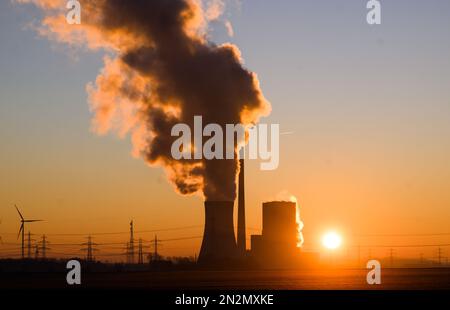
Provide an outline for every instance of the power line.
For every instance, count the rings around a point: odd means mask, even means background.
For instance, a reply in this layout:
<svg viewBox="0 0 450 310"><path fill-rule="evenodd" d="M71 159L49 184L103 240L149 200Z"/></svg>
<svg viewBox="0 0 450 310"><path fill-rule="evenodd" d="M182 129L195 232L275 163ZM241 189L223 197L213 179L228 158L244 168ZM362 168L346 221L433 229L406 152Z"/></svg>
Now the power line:
<svg viewBox="0 0 450 310"><path fill-rule="evenodd" d="M202 225L197 225L193 226L185 226L181 227L165 228L148 230L134 231L134 233L150 233L159 232L172 231L190 229L196 228L203 227ZM129 234L129 231L120 231L116 232L104 232L90 233L91 236L106 235L112 235ZM51 233L46 235L50 236L82 236L87 235L84 233ZM14 235L17 233L2 233L5 234Z"/></svg>
<svg viewBox="0 0 450 310"><path fill-rule="evenodd" d="M381 248L385 247L390 248L410 248L429 247L445 247L450 246L450 242L449 244L427 244L409 245L362 245L352 246L355 247L367 247L372 248L370 247L377 248Z"/></svg>
<svg viewBox="0 0 450 310"><path fill-rule="evenodd" d="M406 234L355 234L352 236L359 237L415 237L434 236L450 236L450 233L410 233Z"/></svg>
<svg viewBox="0 0 450 310"><path fill-rule="evenodd" d="M186 240L195 239L202 238L202 236L194 236L190 237L183 237L179 238L163 239L159 241L169 242L172 241Z"/></svg>

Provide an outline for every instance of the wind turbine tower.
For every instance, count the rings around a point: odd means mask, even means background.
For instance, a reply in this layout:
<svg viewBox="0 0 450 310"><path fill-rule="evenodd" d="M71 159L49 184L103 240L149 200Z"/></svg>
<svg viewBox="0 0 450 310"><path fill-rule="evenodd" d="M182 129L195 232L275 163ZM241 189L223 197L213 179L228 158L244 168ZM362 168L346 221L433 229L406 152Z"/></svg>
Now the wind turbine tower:
<svg viewBox="0 0 450 310"><path fill-rule="evenodd" d="M28 223L42 221L42 220L34 220L25 219L21 213L16 205L15 206L15 207L20 217L20 219L21 225L19 230L18 237L19 239L20 234L22 234L21 247L21 256L23 260L25 257L25 247L24 249L25 243L25 223Z"/></svg>

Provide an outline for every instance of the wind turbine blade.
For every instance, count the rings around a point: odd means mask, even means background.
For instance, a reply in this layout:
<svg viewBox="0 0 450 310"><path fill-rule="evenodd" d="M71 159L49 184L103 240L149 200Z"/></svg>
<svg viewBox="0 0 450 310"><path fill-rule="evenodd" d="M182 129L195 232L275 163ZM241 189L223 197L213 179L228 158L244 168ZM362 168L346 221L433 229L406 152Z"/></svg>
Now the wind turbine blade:
<svg viewBox="0 0 450 310"><path fill-rule="evenodd" d="M24 228L24 224L22 223L20 227L19 234L18 232L18 237L17 237L19 240L20 235Z"/></svg>
<svg viewBox="0 0 450 310"><path fill-rule="evenodd" d="M15 207L21 219L24 220L24 219L21 213L16 205L15 206Z"/></svg>
<svg viewBox="0 0 450 310"><path fill-rule="evenodd" d="M24 220L24 222L39 222L44 220Z"/></svg>

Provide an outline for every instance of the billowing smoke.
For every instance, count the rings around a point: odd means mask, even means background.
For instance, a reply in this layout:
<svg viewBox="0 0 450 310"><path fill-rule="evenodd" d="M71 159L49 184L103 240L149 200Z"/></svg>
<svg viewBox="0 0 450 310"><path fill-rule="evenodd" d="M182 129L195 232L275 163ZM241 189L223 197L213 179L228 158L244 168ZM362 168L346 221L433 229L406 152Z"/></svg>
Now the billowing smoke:
<svg viewBox="0 0 450 310"><path fill-rule="evenodd" d="M72 46L83 46L89 49L105 50L104 67L94 83L88 84L89 103L93 114L93 129L101 135L114 130L121 136L130 134L133 144L133 154L144 158L150 165L162 165L178 192L184 195L198 193L203 194L206 200L233 200L235 196L235 183L238 166L238 160L173 160L170 147L176 138L171 136L171 128L178 123L184 123L193 128L194 115L202 115L204 124L217 123L225 130L225 124L252 124L270 112L270 105L263 96L256 75L243 67L239 49L231 44L217 45L207 40L207 22L214 9L208 10L202 2L194 0L81 0L81 25L71 25L66 22L66 0L15 0L21 2L32 2L44 11L44 18L38 29L41 34Z"/></svg>

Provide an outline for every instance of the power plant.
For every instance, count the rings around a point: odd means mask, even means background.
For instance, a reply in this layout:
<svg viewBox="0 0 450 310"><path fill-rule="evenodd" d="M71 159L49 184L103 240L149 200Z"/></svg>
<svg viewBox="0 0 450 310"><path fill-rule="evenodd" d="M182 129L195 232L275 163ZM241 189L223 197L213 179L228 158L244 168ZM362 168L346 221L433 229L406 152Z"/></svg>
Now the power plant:
<svg viewBox="0 0 450 310"><path fill-rule="evenodd" d="M235 238L233 222L234 201L205 201L205 222L204 233L198 263L204 265L218 267L234 265L235 262L254 265L265 268L293 268L309 265L318 260L318 253L305 253L298 247L299 239L299 225L297 215L297 203L290 201L279 201L263 202L262 235L251 235L251 250L247 250L246 243L245 200L244 160L240 159L240 170L238 178L237 221L237 241Z"/></svg>

